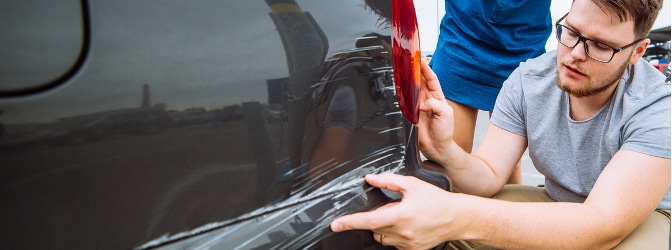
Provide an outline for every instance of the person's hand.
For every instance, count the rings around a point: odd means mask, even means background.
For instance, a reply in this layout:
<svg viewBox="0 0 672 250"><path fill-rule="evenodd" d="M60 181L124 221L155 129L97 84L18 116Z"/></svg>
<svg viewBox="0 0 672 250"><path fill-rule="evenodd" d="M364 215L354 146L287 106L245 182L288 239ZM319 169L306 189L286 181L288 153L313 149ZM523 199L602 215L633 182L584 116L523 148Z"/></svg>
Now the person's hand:
<svg viewBox="0 0 672 250"><path fill-rule="evenodd" d="M421 70L423 77L421 84L420 115L418 125L418 134L419 148L428 159L441 163L446 154L447 149L453 141L454 121L454 116L452 107L447 103L440 86L439 80L430 67L423 61L421 65Z"/></svg>
<svg viewBox="0 0 672 250"><path fill-rule="evenodd" d="M453 217L448 200L452 194L414 177L403 176L387 173L377 175L366 175L365 180L374 187L382 188L401 193L403 197L401 202L390 203L373 211L352 214L338 218L331 223L331 229L335 232L360 229L373 231L373 236L375 240L386 246L394 246L400 249L428 249L443 243L447 237L452 237L454 232L447 228L439 228L445 221L450 221Z"/></svg>

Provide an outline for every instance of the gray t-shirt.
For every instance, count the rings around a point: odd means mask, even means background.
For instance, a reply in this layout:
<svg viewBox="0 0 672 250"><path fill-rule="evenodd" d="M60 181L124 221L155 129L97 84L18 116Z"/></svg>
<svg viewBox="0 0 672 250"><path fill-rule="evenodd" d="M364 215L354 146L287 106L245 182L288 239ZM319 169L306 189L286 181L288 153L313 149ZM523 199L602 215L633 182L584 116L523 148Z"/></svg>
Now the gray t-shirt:
<svg viewBox="0 0 672 250"><path fill-rule="evenodd" d="M557 201L582 202L586 199L601 172L618 150L625 149L657 157L670 158L670 84L665 82L665 77L643 59L628 67L620 82L614 95L592 118L584 121L575 121L570 118L568 94L556 86L556 50L522 63L509 77L498 96L490 122L503 129L527 138L529 153L533 163L539 172L545 176L546 190L550 197ZM658 209L670 209L670 189L659 205ZM645 171L644 166L631 166Z"/></svg>

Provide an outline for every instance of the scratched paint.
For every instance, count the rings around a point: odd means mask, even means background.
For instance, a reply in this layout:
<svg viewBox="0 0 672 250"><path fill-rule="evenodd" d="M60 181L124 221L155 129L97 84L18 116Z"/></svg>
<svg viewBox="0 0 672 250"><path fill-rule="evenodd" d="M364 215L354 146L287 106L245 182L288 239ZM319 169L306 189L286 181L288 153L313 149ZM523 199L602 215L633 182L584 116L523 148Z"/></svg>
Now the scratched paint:
<svg viewBox="0 0 672 250"><path fill-rule="evenodd" d="M388 148L373 152L361 159L361 166L305 194L297 194L281 202L264 207L231 220L209 224L193 230L173 235L167 235L144 244L136 249L300 249L316 247L320 244L326 244L339 250L339 242L324 240L335 235L329 229L330 222L337 217L354 212L367 211L401 198L400 194L373 188L364 183L363 175L373 173L390 172L415 176L445 189L449 188L448 184L441 174L425 169L420 161L410 154L400 160L385 164L380 167L371 167L377 162L383 162L394 155L386 153L395 148ZM364 232L355 232L363 239L361 244L377 244L365 239L371 236ZM415 131L411 131L411 139L417 135ZM410 150L417 150L411 142ZM346 249L352 246L342 246ZM352 239L353 235L347 236Z"/></svg>
<svg viewBox="0 0 672 250"><path fill-rule="evenodd" d="M378 168L366 167L376 161L383 161L385 157L374 158L373 160L354 170L333 180L304 196L295 195L282 202L265 207L231 220L209 224L193 230L172 235L167 235L151 241L136 249L268 249L297 249L313 246L333 233L329 230L329 223L337 217L353 212L369 210L399 198L398 196L389 197L378 190L364 185L363 176L370 173L389 172L398 172L403 165L401 161L397 161L394 165L386 165ZM379 156L381 152L377 152L373 155Z"/></svg>

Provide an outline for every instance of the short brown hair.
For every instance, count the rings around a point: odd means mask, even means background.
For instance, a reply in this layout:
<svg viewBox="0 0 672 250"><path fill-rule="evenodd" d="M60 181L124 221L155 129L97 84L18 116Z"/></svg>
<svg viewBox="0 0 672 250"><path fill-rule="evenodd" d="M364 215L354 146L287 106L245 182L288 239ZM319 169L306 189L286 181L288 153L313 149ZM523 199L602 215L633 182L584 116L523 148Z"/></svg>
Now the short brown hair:
<svg viewBox="0 0 672 250"><path fill-rule="evenodd" d="M663 5L663 0L592 0L599 8L606 12L612 13L616 14L621 22L627 22L631 17L634 22L634 33L637 38L644 38L648 35L657 17L659 12Z"/></svg>

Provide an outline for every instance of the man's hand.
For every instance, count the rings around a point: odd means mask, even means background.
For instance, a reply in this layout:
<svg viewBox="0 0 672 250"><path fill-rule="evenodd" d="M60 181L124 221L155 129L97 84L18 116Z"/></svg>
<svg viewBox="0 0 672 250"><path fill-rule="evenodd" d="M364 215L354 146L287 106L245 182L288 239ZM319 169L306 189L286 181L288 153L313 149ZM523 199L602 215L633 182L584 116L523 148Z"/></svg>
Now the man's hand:
<svg viewBox="0 0 672 250"><path fill-rule="evenodd" d="M421 70L423 75L423 79L421 83L420 115L418 125L417 123L418 131L419 148L427 158L441 164L444 163L447 149L453 142L454 122L453 110L447 103L442 91L438 78L426 63L422 61Z"/></svg>
<svg viewBox="0 0 672 250"><path fill-rule="evenodd" d="M373 231L375 240L386 246L394 246L400 249L428 249L440 244L455 233L448 229L439 226L455 217L450 208L449 198L454 195L416 178L385 173L378 175L366 175L365 180L374 187L382 188L401 193L403 197L401 202L390 203L373 211L348 215L338 218L331 223L331 229L336 232L359 229ZM454 228L461 228L456 224Z"/></svg>

